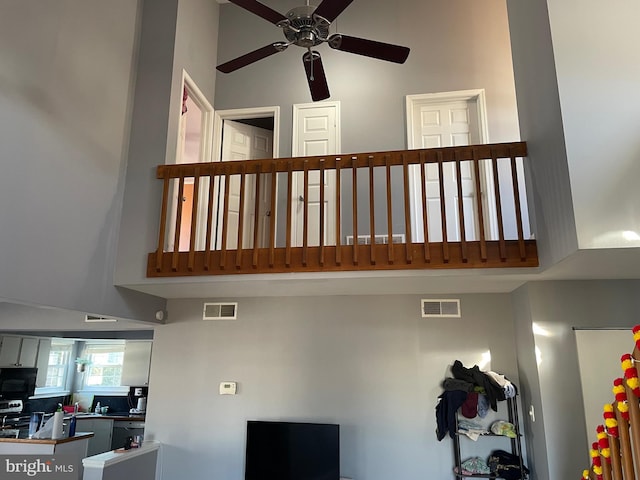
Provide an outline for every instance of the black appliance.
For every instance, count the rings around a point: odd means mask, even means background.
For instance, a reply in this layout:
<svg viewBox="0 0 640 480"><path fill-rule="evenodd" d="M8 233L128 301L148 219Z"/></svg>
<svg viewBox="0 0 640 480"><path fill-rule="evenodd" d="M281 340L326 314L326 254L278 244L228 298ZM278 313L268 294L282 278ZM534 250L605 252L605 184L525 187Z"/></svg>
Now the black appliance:
<svg viewBox="0 0 640 480"><path fill-rule="evenodd" d="M245 480L340 480L339 424L325 424L267 421L247 421L247 428L245 471Z"/></svg>
<svg viewBox="0 0 640 480"><path fill-rule="evenodd" d="M25 400L29 397L34 395L36 383L37 372L37 368L21 367L2 367L0 370L0 399L7 400L16 400L20 399Z"/></svg>

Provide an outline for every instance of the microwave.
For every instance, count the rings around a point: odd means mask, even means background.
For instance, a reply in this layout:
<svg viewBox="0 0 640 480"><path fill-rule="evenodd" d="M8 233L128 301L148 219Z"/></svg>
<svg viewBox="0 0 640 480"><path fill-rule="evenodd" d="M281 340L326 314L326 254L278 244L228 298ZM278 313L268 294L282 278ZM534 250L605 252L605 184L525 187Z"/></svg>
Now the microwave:
<svg viewBox="0 0 640 480"><path fill-rule="evenodd" d="M34 395L36 384L37 372L38 368L20 367L0 367L0 399L7 400L25 400L29 397Z"/></svg>

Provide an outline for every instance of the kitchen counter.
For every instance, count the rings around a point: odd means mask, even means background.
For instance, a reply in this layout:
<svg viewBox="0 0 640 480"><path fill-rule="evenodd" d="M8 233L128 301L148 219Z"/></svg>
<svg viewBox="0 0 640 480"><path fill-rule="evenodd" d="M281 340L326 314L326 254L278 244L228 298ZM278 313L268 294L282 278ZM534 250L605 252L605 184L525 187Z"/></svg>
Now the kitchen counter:
<svg viewBox="0 0 640 480"><path fill-rule="evenodd" d="M94 436L93 432L82 432L78 433L73 437L67 437L58 439L44 438L28 438L28 430L21 429L18 438L10 437L6 437L0 438L0 443L11 443L36 444L57 445L81 440L88 439Z"/></svg>
<svg viewBox="0 0 640 480"><path fill-rule="evenodd" d="M79 413L75 415L78 420L85 419L105 419L119 421L138 421L145 422L145 416L144 414L110 413L105 414L85 413ZM65 420L72 418L72 414L68 414L64 416Z"/></svg>
<svg viewBox="0 0 640 480"><path fill-rule="evenodd" d="M60 458L65 458L65 463L73 467L73 471L69 471L70 475L63 477L75 480L81 480L83 477L83 470L82 461L87 455L88 444L90 439L95 435L91 432L79 432L73 437L54 439L4 438L0 438L0 455L23 455L56 456L60 455ZM24 430L24 434L20 432L23 436L28 437L28 430Z"/></svg>

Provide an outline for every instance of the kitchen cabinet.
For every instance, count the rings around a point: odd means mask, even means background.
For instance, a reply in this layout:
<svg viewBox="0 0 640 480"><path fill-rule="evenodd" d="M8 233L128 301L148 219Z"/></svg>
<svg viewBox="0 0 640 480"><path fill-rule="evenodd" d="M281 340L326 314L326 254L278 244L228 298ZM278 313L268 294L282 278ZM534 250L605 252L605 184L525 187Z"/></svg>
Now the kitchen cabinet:
<svg viewBox="0 0 640 480"><path fill-rule="evenodd" d="M121 385L128 386L143 386L148 385L152 346L152 341L126 341L121 381Z"/></svg>
<svg viewBox="0 0 640 480"><path fill-rule="evenodd" d="M90 456L106 452L111 450L113 426L113 420L106 418L98 418L94 419L90 418L84 418L78 417L77 422L76 431L81 432L93 432L94 436L89 441L87 456Z"/></svg>
<svg viewBox="0 0 640 480"><path fill-rule="evenodd" d="M36 387L45 387L49 360L49 356L51 348L51 338L40 338L38 344L36 364L38 371L36 381Z"/></svg>
<svg viewBox="0 0 640 480"><path fill-rule="evenodd" d="M35 367L38 351L39 338L23 337L6 335L2 337L0 349L0 366L12 366Z"/></svg>

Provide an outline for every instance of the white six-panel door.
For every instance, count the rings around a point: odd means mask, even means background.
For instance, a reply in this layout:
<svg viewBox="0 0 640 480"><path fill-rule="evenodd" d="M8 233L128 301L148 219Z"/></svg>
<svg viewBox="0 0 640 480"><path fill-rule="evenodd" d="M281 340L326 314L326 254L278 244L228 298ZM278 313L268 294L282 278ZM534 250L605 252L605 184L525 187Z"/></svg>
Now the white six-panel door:
<svg viewBox="0 0 640 480"><path fill-rule="evenodd" d="M294 105L293 137L292 157L330 155L339 153L340 147L339 124L339 102L317 102L312 104L302 104ZM308 228L307 243L310 247L320 245L320 211L324 208L324 245L330 245L335 244L335 170L325 170L323 183L319 171L309 171L307 202ZM304 184L304 173L296 173L294 179L292 217L292 246L303 246ZM324 205L320 203L320 190L324 188Z"/></svg>
<svg viewBox="0 0 640 480"><path fill-rule="evenodd" d="M447 103L423 105L416 109L414 122L415 136L419 141L419 148L433 148L470 145L474 127L470 118L469 106L465 100ZM455 165L450 162L444 165L443 173L447 235L449 241L459 241L461 236L459 218L457 180ZM430 241L442 241L439 177L437 164L427 164L426 171L427 210L430 237ZM475 189L473 172L469 163L461 163L462 199L465 214L464 220L466 240L475 240Z"/></svg>
<svg viewBox="0 0 640 480"><path fill-rule="evenodd" d="M484 93L481 89L465 91L407 96L407 122L408 148L412 149L446 147L487 143ZM457 172L454 163L446 163L443 169L444 197L448 241L457 241L461 239L458 204L462 200L464 208L464 223L466 240L475 240L479 239L477 220L477 211L474 173L470 162L461 162L461 175L462 199L458 198ZM436 242L442 241L442 220L439 185L438 165L433 164L426 167L427 214L429 231L429 241ZM422 211L420 170L418 166L411 168L410 195L412 200L411 205L412 241L423 242ZM485 220L490 219L487 228L491 229L492 212L488 209L484 199L483 206L485 213ZM480 184L485 184L483 177Z"/></svg>
<svg viewBox="0 0 640 480"><path fill-rule="evenodd" d="M222 161L234 161L269 158L273 158L273 132L231 120L224 120L222 147ZM230 177L227 240L226 249L237 249L237 236L240 214L240 175L234 175ZM245 180L245 194L242 248L253 248L255 217L255 175L246 175ZM261 178L259 216L259 246L266 246L269 232L269 221L270 189L271 183L270 174L263 174ZM224 193L224 181L220 190ZM224 208L220 201L219 209ZM221 225L218 233L221 235Z"/></svg>

